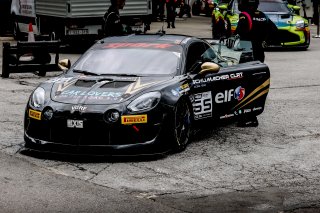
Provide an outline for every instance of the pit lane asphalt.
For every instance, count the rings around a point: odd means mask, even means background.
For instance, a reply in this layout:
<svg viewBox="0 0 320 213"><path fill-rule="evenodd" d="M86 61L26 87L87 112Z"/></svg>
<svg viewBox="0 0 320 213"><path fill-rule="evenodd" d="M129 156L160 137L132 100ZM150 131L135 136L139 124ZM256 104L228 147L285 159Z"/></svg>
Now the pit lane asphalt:
<svg viewBox="0 0 320 213"><path fill-rule="evenodd" d="M197 133L192 142L184 152L153 160L113 160L49 158L49 159L21 154L23 143L23 115L26 102L32 90L39 83L49 77L39 77L33 74L12 74L9 79L0 79L0 125L1 129L0 146L1 158L4 165L0 169L0 182L12 178L12 185L6 190L0 190L0 206L3 206L7 191L15 191L14 196L7 196L11 201L8 205L18 205L25 196L18 187L23 188L25 192L34 188L41 190L41 184L50 188L51 183L60 182L54 186L61 191L61 195L69 197L62 189L71 184L74 188L67 189L83 195L77 201L82 201L88 191L77 188L77 184L89 185L102 193L119 193L119 199L126 195L133 203L118 203L125 208L121 212L129 212L127 207L132 205L132 212L147 211L150 202L140 204L141 209L134 208L135 198L144 201L153 201L158 211L209 212L320 212L320 177L319 173L320 159L320 80L320 39L312 38L311 45L307 51L274 51L266 52L266 61L271 71L271 87L267 100L265 112L258 117L260 125L256 128L240 128L233 124L222 127L207 128ZM188 34L210 38L210 19L203 17L193 17L189 19L179 19L174 30L164 28L167 32ZM24 171L16 168L28 168L34 172L27 178L13 178L25 175ZM54 211L49 196L38 202L47 202L47 210ZM162 23L156 22L151 25L153 33L161 28ZM75 54L61 55L74 61L80 56ZM20 209L32 211L32 205L27 203ZM53 181L31 181L49 178ZM312 26L312 35L315 35L316 27ZM51 73L47 76L54 76L60 73ZM96 202L100 203L104 200L97 198ZM71 209L60 209L63 213ZM46 171L44 175L40 171Z"/></svg>

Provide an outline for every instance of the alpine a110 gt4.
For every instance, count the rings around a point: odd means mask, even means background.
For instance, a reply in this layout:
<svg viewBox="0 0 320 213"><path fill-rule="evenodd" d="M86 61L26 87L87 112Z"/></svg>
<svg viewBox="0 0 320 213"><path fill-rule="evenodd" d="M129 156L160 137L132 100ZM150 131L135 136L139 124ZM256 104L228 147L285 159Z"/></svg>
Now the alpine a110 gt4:
<svg viewBox="0 0 320 213"><path fill-rule="evenodd" d="M110 155L143 155L159 153L165 153L169 150L179 151L184 149L189 141L192 125L203 121L218 122L222 120L233 119L241 121L254 120L256 116L263 112L270 83L270 76L269 69L266 64L254 61L239 64L240 55L233 53L221 55L206 40L183 35L167 35L162 33L151 35L132 35L120 37L110 37L99 41L84 53L78 60L61 75L48 80L40 84L32 93L26 107L24 125L25 148L34 150L60 153L81 154Z"/></svg>

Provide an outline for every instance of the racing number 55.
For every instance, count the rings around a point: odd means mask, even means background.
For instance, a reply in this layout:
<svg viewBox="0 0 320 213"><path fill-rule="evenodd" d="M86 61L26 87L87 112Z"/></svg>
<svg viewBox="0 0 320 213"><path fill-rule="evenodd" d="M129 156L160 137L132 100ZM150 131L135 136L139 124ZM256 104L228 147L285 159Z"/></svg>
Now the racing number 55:
<svg viewBox="0 0 320 213"><path fill-rule="evenodd" d="M200 119L206 118L208 117L212 117L212 100L211 91L208 92L200 93L195 94L194 97L193 107L194 117L195 120Z"/></svg>

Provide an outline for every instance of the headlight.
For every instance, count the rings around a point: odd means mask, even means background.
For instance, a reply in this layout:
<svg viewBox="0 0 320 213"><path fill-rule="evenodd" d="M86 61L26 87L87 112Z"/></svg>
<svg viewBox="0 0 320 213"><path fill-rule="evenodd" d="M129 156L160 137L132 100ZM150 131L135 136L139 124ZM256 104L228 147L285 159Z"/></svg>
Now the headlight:
<svg viewBox="0 0 320 213"><path fill-rule="evenodd" d="M161 93L159 92L149 92L151 93L147 93L140 96L130 103L127 107L130 111L136 112L138 111L149 110L155 107L159 102L161 97Z"/></svg>
<svg viewBox="0 0 320 213"><path fill-rule="evenodd" d="M305 24L304 20L298 20L296 23L296 28L301 29L305 28Z"/></svg>
<svg viewBox="0 0 320 213"><path fill-rule="evenodd" d="M30 104L34 107L39 108L43 106L45 101L45 90L43 88L39 87L33 92L30 102Z"/></svg>

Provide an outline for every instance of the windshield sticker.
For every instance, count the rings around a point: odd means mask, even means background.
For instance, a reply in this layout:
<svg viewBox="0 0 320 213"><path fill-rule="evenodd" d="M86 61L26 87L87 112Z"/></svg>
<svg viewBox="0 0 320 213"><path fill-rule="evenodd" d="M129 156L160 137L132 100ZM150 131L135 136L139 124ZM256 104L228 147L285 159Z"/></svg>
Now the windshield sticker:
<svg viewBox="0 0 320 213"><path fill-rule="evenodd" d="M194 95L193 100L193 104L192 102L193 107L194 117L195 120L203 119L205 118L212 117L212 98L211 91L207 91L209 92L199 93Z"/></svg>
<svg viewBox="0 0 320 213"><path fill-rule="evenodd" d="M126 48L130 47L135 48L149 48L162 49L166 49L171 47L175 45L171 44L155 43L154 43L110 43L103 46L106 48Z"/></svg>

